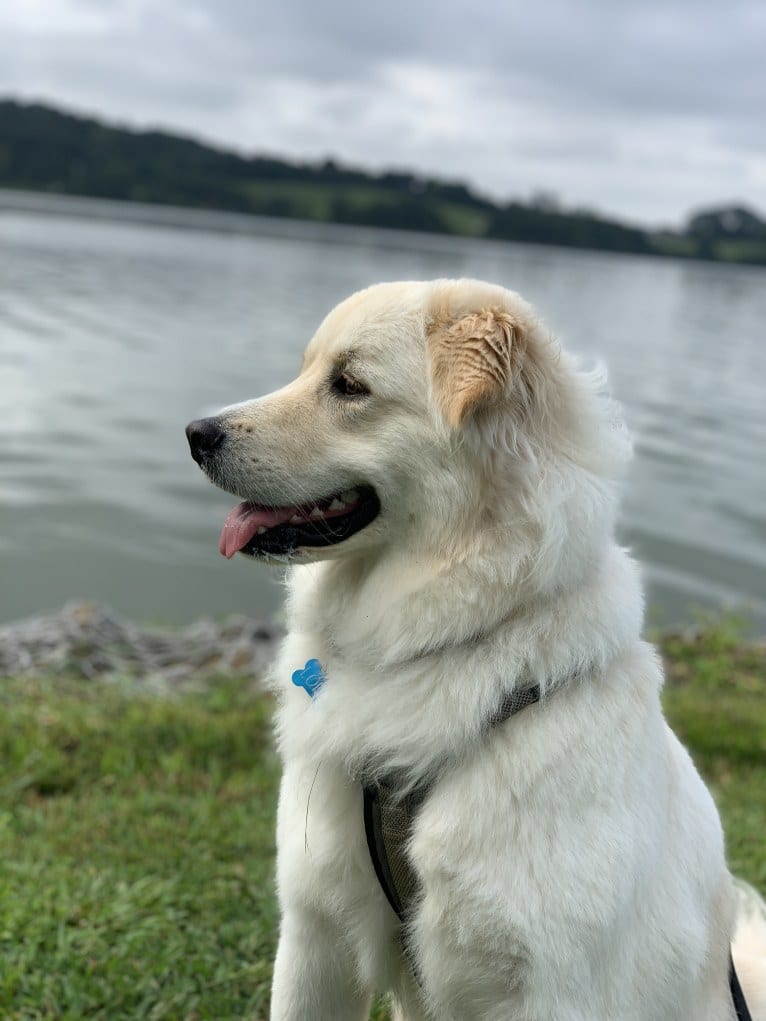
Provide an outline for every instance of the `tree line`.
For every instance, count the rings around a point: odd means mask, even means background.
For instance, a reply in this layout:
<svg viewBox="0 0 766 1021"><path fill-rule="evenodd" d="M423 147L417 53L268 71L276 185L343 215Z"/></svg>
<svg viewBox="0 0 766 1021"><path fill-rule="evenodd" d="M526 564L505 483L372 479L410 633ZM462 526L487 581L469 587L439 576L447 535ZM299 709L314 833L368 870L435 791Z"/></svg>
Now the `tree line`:
<svg viewBox="0 0 766 1021"><path fill-rule="evenodd" d="M601 216L589 210L564 210L551 201L494 203L460 182L444 181L407 172L372 173L328 160L318 163L294 162L267 155L245 156L162 131L129 130L39 104L0 100L0 187L244 212L252 214L308 219L612 251L766 263L766 223L752 211L737 207L696 213L680 231L653 232Z"/></svg>

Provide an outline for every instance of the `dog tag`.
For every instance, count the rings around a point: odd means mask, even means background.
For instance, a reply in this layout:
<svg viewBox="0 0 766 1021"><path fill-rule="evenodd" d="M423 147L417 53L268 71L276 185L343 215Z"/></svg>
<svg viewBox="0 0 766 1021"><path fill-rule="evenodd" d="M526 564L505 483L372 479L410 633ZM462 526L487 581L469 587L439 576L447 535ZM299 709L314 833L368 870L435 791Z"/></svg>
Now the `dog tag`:
<svg viewBox="0 0 766 1021"><path fill-rule="evenodd" d="M314 698L316 693L319 689L324 681L324 676L320 662L316 659L309 659L303 668L295 671L292 675L292 682L297 686L303 688L311 698Z"/></svg>

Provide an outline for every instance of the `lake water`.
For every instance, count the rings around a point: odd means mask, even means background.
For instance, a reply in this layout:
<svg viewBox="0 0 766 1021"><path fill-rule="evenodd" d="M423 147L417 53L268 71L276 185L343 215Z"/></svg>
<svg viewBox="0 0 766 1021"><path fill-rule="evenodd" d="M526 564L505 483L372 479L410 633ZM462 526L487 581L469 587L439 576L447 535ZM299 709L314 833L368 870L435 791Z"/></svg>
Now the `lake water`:
<svg viewBox="0 0 766 1021"><path fill-rule="evenodd" d="M282 385L296 374L303 346L330 307L357 288L383 279L476 276L509 285L532 301L567 347L605 362L636 439L636 455L625 491L620 534L646 566L651 623L666 624L689 620L696 607L738 606L766 632L766 270L572 251L559 249L0 192L0 620L8 620L76 598L92 598L139 619L184 622L204 613L273 612L280 604L279 573L238 558L226 563L217 552L218 533L233 500L210 487L189 457L183 429L190 418Z"/></svg>

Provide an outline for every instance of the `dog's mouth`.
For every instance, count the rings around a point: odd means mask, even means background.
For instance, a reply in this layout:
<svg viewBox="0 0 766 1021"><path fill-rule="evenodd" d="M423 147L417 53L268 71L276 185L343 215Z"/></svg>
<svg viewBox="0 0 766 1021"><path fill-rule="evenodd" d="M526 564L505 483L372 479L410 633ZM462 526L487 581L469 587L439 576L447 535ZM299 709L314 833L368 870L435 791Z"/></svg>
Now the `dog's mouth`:
<svg viewBox="0 0 766 1021"><path fill-rule="evenodd" d="M309 502L300 506L270 507L248 502L239 504L229 515L224 525L219 542L219 551L229 559L239 552L251 556L283 556L291 554L299 547L322 547L334 545L345 541L371 523L380 512L380 501L371 486L360 486L353 489Z"/></svg>

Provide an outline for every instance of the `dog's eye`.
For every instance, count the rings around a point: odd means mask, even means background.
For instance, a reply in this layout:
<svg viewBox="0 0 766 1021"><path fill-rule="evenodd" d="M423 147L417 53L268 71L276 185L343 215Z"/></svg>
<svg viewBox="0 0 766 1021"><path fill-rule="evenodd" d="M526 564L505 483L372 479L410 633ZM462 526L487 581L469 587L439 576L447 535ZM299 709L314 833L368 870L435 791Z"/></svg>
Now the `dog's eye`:
<svg viewBox="0 0 766 1021"><path fill-rule="evenodd" d="M345 373L341 373L332 383L332 390L337 394L347 397L360 397L369 395L370 391L361 383Z"/></svg>

